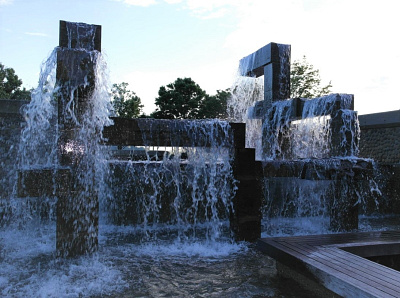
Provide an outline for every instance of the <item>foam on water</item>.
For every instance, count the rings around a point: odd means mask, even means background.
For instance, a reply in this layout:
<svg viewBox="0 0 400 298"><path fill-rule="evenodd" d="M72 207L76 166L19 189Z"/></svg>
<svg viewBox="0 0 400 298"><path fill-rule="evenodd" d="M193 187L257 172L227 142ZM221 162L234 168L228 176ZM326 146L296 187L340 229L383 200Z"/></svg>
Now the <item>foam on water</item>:
<svg viewBox="0 0 400 298"><path fill-rule="evenodd" d="M244 243L239 244L233 243L228 239L221 241L194 240L190 242L168 239L162 240L158 239L145 243L141 243L134 240L137 231L135 227L107 226L100 225L100 249L95 255L66 260L55 259L55 224L43 225L39 227L22 230L8 229L0 231L1 244L0 291L1 296L60 297L71 297L113 295L119 296L124 293L133 293L147 296L151 293L155 292L159 293L164 292L174 296L181 294L179 287L184 288L195 293L200 289L196 283L205 278L210 287L216 280L207 278L208 274L203 276L198 270L205 270L215 276L230 267L222 264L229 262L237 262L249 254L248 245ZM193 279L186 281L179 276L179 272L183 274L192 274ZM227 279L222 277L216 282L223 287ZM180 287L170 286L172 284L180 284Z"/></svg>
<svg viewBox="0 0 400 298"><path fill-rule="evenodd" d="M66 260L58 260L54 258L55 250L55 224L43 224L39 227L24 230L6 229L0 230L0 295L6 297L69 297L104 296L119 297L123 296L140 297L170 296L253 297L258 295L300 297L310 297L308 292L298 288L288 280L277 278L275 264L273 260L254 250L252 246L245 243L232 243L228 241L207 242L203 241L186 242L169 239L164 241L156 240L145 243L135 240L136 228L131 226L100 225L100 249L95 255ZM265 219L262 237L329 233L327 219L322 217L312 218L281 218ZM360 216L360 230L365 231L399 229L398 216Z"/></svg>

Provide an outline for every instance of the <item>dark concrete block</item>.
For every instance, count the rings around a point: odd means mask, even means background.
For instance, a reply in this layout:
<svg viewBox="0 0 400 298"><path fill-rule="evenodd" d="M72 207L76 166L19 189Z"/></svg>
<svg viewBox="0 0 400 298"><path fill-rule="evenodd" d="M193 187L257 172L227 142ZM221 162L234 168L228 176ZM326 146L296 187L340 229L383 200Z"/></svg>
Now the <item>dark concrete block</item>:
<svg viewBox="0 0 400 298"><path fill-rule="evenodd" d="M85 49L90 51L94 50L101 51L101 25L92 25L84 23L69 22L61 20L60 22L59 41L59 46L72 49Z"/></svg>
<svg viewBox="0 0 400 298"><path fill-rule="evenodd" d="M276 43L270 43L251 54L245 57L240 60L239 65L240 75L245 76L258 77L264 75L263 67L268 64L274 62L279 62L279 51Z"/></svg>
<svg viewBox="0 0 400 298"><path fill-rule="evenodd" d="M262 216L261 211L261 204L263 195L261 179L261 163L255 160L255 149L239 148L235 148L235 155L233 169L234 177L238 182L238 188L233 199L233 211L230 217L230 224L236 240L254 242L261 236L261 220Z"/></svg>
<svg viewBox="0 0 400 298"><path fill-rule="evenodd" d="M12 114L21 115L21 108L29 102L25 100L11 100L1 99L0 102L0 114L4 114L3 118L4 117L9 116L9 114Z"/></svg>

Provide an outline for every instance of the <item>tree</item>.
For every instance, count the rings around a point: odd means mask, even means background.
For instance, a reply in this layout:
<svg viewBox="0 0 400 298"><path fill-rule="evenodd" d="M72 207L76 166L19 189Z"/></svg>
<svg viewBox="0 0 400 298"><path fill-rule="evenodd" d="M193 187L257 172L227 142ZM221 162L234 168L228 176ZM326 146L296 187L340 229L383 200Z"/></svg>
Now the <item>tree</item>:
<svg viewBox="0 0 400 298"><path fill-rule="evenodd" d="M321 82L319 71L306 61L306 56L303 56L303 59L300 61L297 60L293 62L291 66L290 77L291 98L295 98L299 97L306 98L313 98L322 96L330 93L330 89L332 86L330 81L328 85L322 87L320 86Z"/></svg>
<svg viewBox="0 0 400 298"><path fill-rule="evenodd" d="M112 102L115 112L119 117L130 118L137 118L140 114L143 107L141 103L141 99L132 91L128 90L127 88L129 84L125 82L118 84L113 84L111 92L113 97Z"/></svg>
<svg viewBox="0 0 400 298"><path fill-rule="evenodd" d="M175 80L176 81L165 86L161 86L158 93L159 96L156 98L155 103L158 108L152 114L153 118L164 119L194 119L198 118L201 104L204 100L206 96L206 92L200 88L201 87L190 78L179 78Z"/></svg>
<svg viewBox="0 0 400 298"><path fill-rule="evenodd" d="M225 90L218 90L216 95L209 95L197 84L190 78L178 78L173 83L160 87L159 92L159 96L156 100L157 110L151 114L151 117L161 119L200 119L225 118L226 116L227 101L230 95L229 89Z"/></svg>
<svg viewBox="0 0 400 298"><path fill-rule="evenodd" d="M25 87L21 89L20 87L22 84L22 80L18 78L13 68L7 68L0 62L0 99L21 99L30 100L30 95L31 91L25 89Z"/></svg>
<svg viewBox="0 0 400 298"><path fill-rule="evenodd" d="M206 95L200 107L198 118L205 119L222 118L222 119L227 117L227 102L231 94L229 89L224 90L217 90L217 94L212 96Z"/></svg>

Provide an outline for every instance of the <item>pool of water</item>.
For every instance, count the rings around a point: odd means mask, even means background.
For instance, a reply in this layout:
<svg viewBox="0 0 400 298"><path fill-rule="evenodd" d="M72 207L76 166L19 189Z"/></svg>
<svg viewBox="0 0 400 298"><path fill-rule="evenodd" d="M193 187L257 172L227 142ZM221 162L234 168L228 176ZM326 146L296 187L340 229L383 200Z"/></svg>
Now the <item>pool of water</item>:
<svg viewBox="0 0 400 298"><path fill-rule="evenodd" d="M299 287L294 281L277 276L274 260L258 252L253 245L245 243L234 243L227 238L216 241L198 238L187 239L183 234L178 237L165 237L159 231L156 238L150 232L144 241L143 232L136 228L105 225L100 225L99 250L96 254L68 260L59 260L55 258L55 224L42 224L27 229L9 228L0 231L0 296L7 297L163 297L314 297L311 293ZM263 231L263 236L299 234L300 226L303 234L314 234L321 230L315 226L321 220L275 219L264 225L270 228ZM360 217L360 230L387 230L400 228L398 216L387 217Z"/></svg>

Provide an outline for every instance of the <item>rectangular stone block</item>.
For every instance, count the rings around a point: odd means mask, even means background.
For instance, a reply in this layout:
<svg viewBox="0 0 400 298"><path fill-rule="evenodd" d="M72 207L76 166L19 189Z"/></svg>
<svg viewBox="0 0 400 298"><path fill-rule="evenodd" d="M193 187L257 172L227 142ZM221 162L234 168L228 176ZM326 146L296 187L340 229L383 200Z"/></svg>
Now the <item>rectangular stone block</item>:
<svg viewBox="0 0 400 298"><path fill-rule="evenodd" d="M61 20L60 22L59 41L59 46L61 47L79 49L85 49L90 51L94 50L101 51L101 26L82 23L69 22Z"/></svg>
<svg viewBox="0 0 400 298"><path fill-rule="evenodd" d="M240 60L239 65L240 75L245 76L258 77L264 75L264 66L270 63L275 62L279 62L279 51L277 43L270 43L251 54L245 57Z"/></svg>

